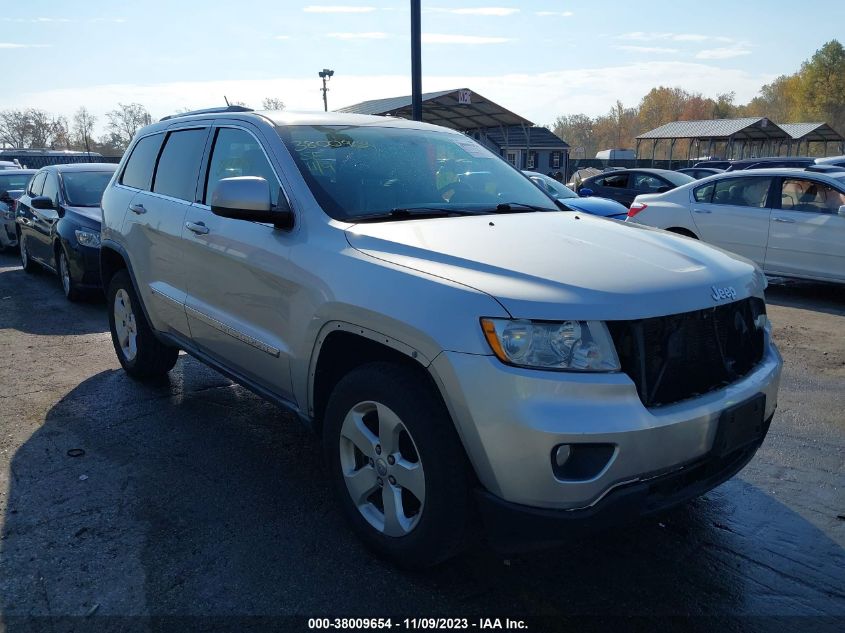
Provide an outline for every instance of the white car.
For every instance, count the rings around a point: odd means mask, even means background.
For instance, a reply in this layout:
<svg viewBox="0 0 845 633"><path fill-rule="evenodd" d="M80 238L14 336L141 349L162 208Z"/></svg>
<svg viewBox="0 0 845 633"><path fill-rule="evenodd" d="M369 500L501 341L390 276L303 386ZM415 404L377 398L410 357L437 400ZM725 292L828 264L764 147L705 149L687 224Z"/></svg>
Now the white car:
<svg viewBox="0 0 845 633"><path fill-rule="evenodd" d="M705 241L753 260L769 275L845 283L845 171L816 166L805 169L785 168L730 172L699 180L664 193L637 196L629 211L627 221L652 226Z"/></svg>

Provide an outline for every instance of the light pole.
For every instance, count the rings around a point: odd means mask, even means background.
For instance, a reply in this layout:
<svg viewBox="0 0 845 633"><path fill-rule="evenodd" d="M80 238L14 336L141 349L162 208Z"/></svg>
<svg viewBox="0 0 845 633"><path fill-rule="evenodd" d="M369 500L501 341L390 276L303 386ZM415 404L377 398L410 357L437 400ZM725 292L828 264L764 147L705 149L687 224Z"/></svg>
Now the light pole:
<svg viewBox="0 0 845 633"><path fill-rule="evenodd" d="M422 121L422 92L421 69L421 0L411 0L411 45L412 99L412 119L416 121Z"/></svg>
<svg viewBox="0 0 845 633"><path fill-rule="evenodd" d="M327 111L327 82L334 74L333 70L324 68L323 70L318 73L319 76L322 80L323 85L322 89L324 105L324 111L328 112Z"/></svg>

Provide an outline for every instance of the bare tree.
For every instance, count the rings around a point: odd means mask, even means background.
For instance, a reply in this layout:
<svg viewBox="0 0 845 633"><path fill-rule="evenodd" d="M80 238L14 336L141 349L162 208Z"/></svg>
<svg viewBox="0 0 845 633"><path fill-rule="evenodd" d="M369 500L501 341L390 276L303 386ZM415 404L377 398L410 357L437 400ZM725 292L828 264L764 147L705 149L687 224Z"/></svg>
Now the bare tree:
<svg viewBox="0 0 845 633"><path fill-rule="evenodd" d="M144 106L138 103L126 104L119 103L116 109L108 112L106 116L108 120L108 132L107 143L117 150L123 150L128 146L138 129L151 123L151 116Z"/></svg>
<svg viewBox="0 0 845 633"><path fill-rule="evenodd" d="M30 124L25 110L5 110L0 113L0 144L14 148L26 148L30 146L31 132Z"/></svg>
<svg viewBox="0 0 845 633"><path fill-rule="evenodd" d="M273 97L268 97L263 99L262 104L262 109L267 110L282 110L285 108L285 104L281 99Z"/></svg>
<svg viewBox="0 0 845 633"><path fill-rule="evenodd" d="M71 149L71 141L69 125L66 117L58 116L51 119L50 126L50 138L49 145L51 149L63 149L67 150Z"/></svg>
<svg viewBox="0 0 845 633"><path fill-rule="evenodd" d="M72 139L76 148L90 152L93 138L93 132L96 121L96 117L91 114L83 105L75 113L73 119Z"/></svg>

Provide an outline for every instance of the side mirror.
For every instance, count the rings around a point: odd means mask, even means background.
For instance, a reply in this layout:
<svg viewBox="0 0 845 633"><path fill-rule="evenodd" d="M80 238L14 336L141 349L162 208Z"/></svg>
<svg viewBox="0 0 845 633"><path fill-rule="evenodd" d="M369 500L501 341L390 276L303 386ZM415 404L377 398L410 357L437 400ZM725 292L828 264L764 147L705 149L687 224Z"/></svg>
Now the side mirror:
<svg viewBox="0 0 845 633"><path fill-rule="evenodd" d="M844 217L845 217L845 205L841 205L838 210L838 215Z"/></svg>
<svg viewBox="0 0 845 633"><path fill-rule="evenodd" d="M55 208L54 203L52 199L46 196L38 196L31 199L30 204L33 208L41 210L51 210Z"/></svg>
<svg viewBox="0 0 845 633"><path fill-rule="evenodd" d="M589 197L594 195L594 191L592 189L586 188L582 188L580 189L579 189L578 193L580 197Z"/></svg>
<svg viewBox="0 0 845 633"><path fill-rule="evenodd" d="M272 202L269 183L263 178L251 176L223 178L218 183L212 194L211 209L214 214L223 217L256 222L271 223L277 228L288 229L292 228L294 223L294 215L281 189L276 204Z"/></svg>

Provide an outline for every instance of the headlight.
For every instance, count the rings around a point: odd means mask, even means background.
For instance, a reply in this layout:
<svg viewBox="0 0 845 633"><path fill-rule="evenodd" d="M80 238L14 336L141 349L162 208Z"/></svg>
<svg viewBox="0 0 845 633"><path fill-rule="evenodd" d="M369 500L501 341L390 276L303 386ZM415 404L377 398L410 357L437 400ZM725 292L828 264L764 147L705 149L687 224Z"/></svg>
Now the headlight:
<svg viewBox="0 0 845 633"><path fill-rule="evenodd" d="M606 325L600 321L572 321L552 322L483 318L481 323L486 338L496 356L504 363L527 368L574 371L592 371L607 372L620 370L620 363L613 343Z"/></svg>
<svg viewBox="0 0 845 633"><path fill-rule="evenodd" d="M99 232L95 232L83 230L76 230L75 233L77 241L81 245L89 247L100 247L100 236Z"/></svg>

